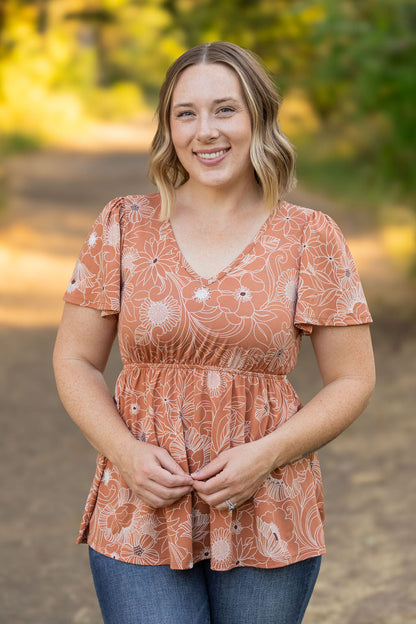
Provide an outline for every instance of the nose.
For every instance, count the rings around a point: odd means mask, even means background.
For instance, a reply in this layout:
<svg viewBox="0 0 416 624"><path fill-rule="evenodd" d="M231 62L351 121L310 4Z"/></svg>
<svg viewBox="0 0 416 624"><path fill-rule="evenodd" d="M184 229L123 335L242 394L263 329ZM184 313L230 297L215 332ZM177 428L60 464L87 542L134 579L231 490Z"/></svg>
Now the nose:
<svg viewBox="0 0 416 624"><path fill-rule="evenodd" d="M219 131L217 127L215 118L211 115L207 113L203 113L198 117L197 132L197 138L202 142L208 142L216 139L219 135Z"/></svg>

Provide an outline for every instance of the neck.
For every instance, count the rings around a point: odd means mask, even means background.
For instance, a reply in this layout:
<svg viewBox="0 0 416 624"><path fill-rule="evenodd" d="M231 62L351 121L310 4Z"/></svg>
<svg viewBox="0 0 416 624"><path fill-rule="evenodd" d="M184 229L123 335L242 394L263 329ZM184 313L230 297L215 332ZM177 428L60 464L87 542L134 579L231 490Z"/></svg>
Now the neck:
<svg viewBox="0 0 416 624"><path fill-rule="evenodd" d="M191 211L196 215L201 214L204 219L208 218L212 215L213 219L217 219L227 215L231 216L238 213L241 214L247 209L262 204L262 195L261 188L254 179L248 180L233 188L209 187L194 184L192 180L188 180L185 184L177 189L176 194L176 200L178 208L184 208Z"/></svg>

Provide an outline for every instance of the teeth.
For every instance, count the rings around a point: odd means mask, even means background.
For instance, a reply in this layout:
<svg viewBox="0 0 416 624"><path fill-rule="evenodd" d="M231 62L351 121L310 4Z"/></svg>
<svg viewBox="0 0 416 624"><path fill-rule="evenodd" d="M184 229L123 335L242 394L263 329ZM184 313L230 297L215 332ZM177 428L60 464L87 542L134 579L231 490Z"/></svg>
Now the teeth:
<svg viewBox="0 0 416 624"><path fill-rule="evenodd" d="M200 158L207 159L214 159L226 153L229 150L224 149L216 152L208 153L198 153L198 155Z"/></svg>

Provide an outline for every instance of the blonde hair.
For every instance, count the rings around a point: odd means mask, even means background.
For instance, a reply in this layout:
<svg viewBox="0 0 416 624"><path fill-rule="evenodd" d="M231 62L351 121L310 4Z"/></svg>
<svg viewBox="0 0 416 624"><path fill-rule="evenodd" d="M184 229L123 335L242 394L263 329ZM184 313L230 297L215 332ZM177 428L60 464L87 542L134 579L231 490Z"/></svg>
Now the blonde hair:
<svg viewBox="0 0 416 624"><path fill-rule="evenodd" d="M219 41L193 47L178 58L169 68L160 91L159 102L157 110L158 126L152 144L149 177L158 188L161 196L161 218L169 218L174 204L174 191L188 180L189 176L177 157L171 138L170 127L170 113L173 91L183 71L191 65L221 63L231 68L238 76L248 107L252 124L252 136L250 155L257 181L262 188L264 201L272 212L279 198L295 186L295 150L280 129L277 120L280 103L280 98L272 81L259 60L250 52L232 43Z"/></svg>

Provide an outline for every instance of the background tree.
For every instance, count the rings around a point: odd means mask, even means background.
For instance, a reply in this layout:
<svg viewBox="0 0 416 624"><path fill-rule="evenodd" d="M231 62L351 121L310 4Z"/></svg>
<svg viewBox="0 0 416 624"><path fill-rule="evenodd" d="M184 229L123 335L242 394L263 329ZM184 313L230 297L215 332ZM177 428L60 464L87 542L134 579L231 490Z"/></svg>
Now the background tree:
<svg viewBox="0 0 416 624"><path fill-rule="evenodd" d="M376 203L381 196L412 198L416 195L415 116L416 5L413 0L368 0L364 3L351 0L242 0L139 0L1 0L0 10L0 130L3 134L3 148L16 143L16 137L26 137L27 141L54 141L66 132L72 134L90 119L129 121L146 108L152 109L167 67L183 50L198 43L222 39L250 48L264 60L284 97L283 121L299 147L301 172L310 183L367 197Z"/></svg>

